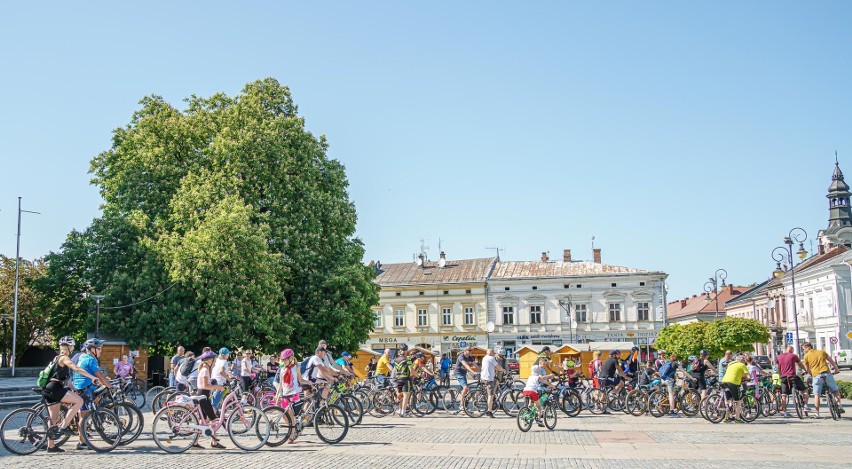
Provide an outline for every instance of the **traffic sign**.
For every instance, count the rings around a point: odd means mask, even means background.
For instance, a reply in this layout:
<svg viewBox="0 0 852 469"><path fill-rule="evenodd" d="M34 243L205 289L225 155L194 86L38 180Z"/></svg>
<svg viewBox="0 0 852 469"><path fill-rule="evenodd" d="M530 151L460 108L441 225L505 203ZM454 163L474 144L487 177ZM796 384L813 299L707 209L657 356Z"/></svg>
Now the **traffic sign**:
<svg viewBox="0 0 852 469"><path fill-rule="evenodd" d="M467 345L468 344L464 341L460 341L459 344L459 348L465 348Z"/></svg>
<svg viewBox="0 0 852 469"><path fill-rule="evenodd" d="M791 332L787 332L785 335L786 343L788 344L792 344L794 340L794 334Z"/></svg>
<svg viewBox="0 0 852 469"><path fill-rule="evenodd" d="M838 338L836 337L830 337L830 343L833 344L837 344L838 342Z"/></svg>
<svg viewBox="0 0 852 469"><path fill-rule="evenodd" d="M852 339L852 331L848 331L850 332L847 332L846 336L848 337L846 338Z"/></svg>

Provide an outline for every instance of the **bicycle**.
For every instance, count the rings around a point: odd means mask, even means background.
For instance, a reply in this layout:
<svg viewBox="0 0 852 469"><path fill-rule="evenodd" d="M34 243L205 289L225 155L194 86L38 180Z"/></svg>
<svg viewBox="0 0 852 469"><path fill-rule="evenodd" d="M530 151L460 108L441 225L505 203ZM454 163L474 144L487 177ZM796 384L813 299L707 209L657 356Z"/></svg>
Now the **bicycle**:
<svg viewBox="0 0 852 469"><path fill-rule="evenodd" d="M792 396L793 401L797 416L800 420L805 418L807 413L806 406L802 393L795 385L795 377L786 376L781 378L786 380L787 387L790 391L790 396ZM787 399L787 405L789 405L789 399ZM785 405L785 413L787 409Z"/></svg>
<svg viewBox="0 0 852 469"><path fill-rule="evenodd" d="M331 404L321 398L323 384L315 387L315 389L309 403L303 399L292 404L295 416L292 430L296 434L291 438L296 439L304 429L312 425L318 437L327 444L335 444L341 442L347 434L349 426L348 413L339 404Z"/></svg>
<svg viewBox="0 0 852 469"><path fill-rule="evenodd" d="M152 435L157 446L168 453L181 453L196 445L200 435L214 437L220 428L225 427L231 440L241 450L250 451L257 450L266 444L270 435L270 421L266 413L257 407L246 404L246 400L237 391L226 396L222 404L222 410L216 418L208 421L201 409L200 402L207 399L205 395L194 396L175 401L167 402L164 406L154 417ZM231 381L231 387L238 386L237 382Z"/></svg>
<svg viewBox="0 0 852 469"><path fill-rule="evenodd" d="M647 407L650 414L657 418L670 413L680 411L685 415L692 417L699 413L701 400L700 393L693 389L688 388L685 381L675 392L675 405L674 410L670 408L669 392L667 386L662 386L660 389L649 394Z"/></svg>
<svg viewBox="0 0 852 469"><path fill-rule="evenodd" d="M829 408L831 416L833 420L840 420L842 411L840 406L839 399L830 389L828 389L826 376L825 375L829 373L822 373L815 379L814 386L818 381L816 380L822 380L825 386L827 392L826 397L827 404ZM814 395L814 399L821 399L821 395Z"/></svg>
<svg viewBox="0 0 852 469"><path fill-rule="evenodd" d="M554 430L557 422L556 401L558 390L551 390L546 392L538 391L542 410L544 426L550 430ZM532 426L532 423L538 419L538 410L536 405L532 402L520 408L516 419L518 427L522 432L528 432Z"/></svg>

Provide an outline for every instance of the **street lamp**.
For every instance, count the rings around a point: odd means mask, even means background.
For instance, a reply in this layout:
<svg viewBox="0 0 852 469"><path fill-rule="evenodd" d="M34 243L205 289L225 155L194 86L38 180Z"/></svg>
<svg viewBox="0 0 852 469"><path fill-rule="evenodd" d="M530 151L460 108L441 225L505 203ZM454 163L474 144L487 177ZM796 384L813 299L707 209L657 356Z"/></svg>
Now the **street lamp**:
<svg viewBox="0 0 852 469"><path fill-rule="evenodd" d="M557 302L564 308L568 317L569 327L569 342L574 344L573 335L573 330L575 322L571 314L572 299L571 300L570 294L566 299L561 299Z"/></svg>
<svg viewBox="0 0 852 469"><path fill-rule="evenodd" d="M41 214L40 213L21 209L21 197L18 197L17 239L16 244L15 272L14 287L13 312L13 326L12 337L11 360L11 376L15 378L15 371L17 336L18 302L19 284L20 243L21 229L21 213Z"/></svg>
<svg viewBox="0 0 852 469"><path fill-rule="evenodd" d="M790 231L787 237L784 237L783 241L787 248L781 246L777 247L772 250L772 257L776 262L776 269L774 272L774 277L779 278L783 277L785 273L781 268L781 262L788 262L790 266L792 293L793 314L795 331L794 339L795 351L797 355L800 353L799 344L799 334L796 291L795 290L795 278L792 249L794 242L799 243L799 249L795 254L803 261L809 253L804 249L803 244L807 239L807 233L801 227L794 227Z"/></svg>
<svg viewBox="0 0 852 469"><path fill-rule="evenodd" d="M709 293L714 293L715 301L715 314L714 319L718 319L719 314L718 295L718 289L720 279L721 281L721 287L726 287L725 281L728 274L725 270L720 268L715 272L713 277L710 277L708 281L704 285L704 291L708 294L707 301L710 301Z"/></svg>
<svg viewBox="0 0 852 469"><path fill-rule="evenodd" d="M104 296L105 295L90 295L96 302L96 325L95 338L99 338L99 330L100 308L100 303Z"/></svg>

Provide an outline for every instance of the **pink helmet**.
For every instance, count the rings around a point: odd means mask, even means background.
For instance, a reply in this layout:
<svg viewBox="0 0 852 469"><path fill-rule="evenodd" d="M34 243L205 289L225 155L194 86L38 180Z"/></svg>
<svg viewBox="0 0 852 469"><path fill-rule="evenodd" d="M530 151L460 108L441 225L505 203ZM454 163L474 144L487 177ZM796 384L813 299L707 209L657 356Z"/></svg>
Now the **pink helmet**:
<svg viewBox="0 0 852 469"><path fill-rule="evenodd" d="M280 360L285 360L293 356L294 352L290 349L284 349L280 354Z"/></svg>

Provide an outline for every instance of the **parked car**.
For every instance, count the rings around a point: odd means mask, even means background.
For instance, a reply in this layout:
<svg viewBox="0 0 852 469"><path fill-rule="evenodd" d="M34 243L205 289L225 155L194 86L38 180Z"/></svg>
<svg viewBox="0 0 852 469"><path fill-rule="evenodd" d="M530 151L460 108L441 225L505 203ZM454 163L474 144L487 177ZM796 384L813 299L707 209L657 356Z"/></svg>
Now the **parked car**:
<svg viewBox="0 0 852 469"><path fill-rule="evenodd" d="M515 359L507 359L507 366L508 370L514 373L519 373L519 369L520 367L519 362Z"/></svg>
<svg viewBox="0 0 852 469"><path fill-rule="evenodd" d="M834 358L837 364L838 368L847 367L852 369L852 350L838 350Z"/></svg>
<svg viewBox="0 0 852 469"><path fill-rule="evenodd" d="M772 369L773 365L768 356L764 355L754 355L753 360L763 369Z"/></svg>

